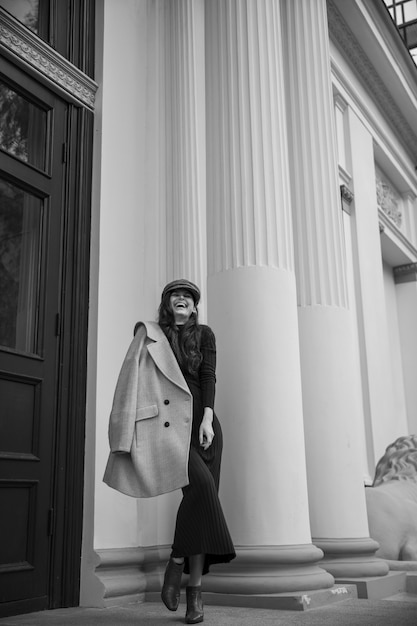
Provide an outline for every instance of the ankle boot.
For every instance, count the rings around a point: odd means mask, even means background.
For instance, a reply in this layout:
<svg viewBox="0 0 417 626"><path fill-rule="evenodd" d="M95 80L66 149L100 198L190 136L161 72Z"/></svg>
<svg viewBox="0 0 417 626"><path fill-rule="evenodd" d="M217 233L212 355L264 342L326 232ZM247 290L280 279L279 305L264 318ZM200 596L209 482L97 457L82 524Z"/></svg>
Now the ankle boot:
<svg viewBox="0 0 417 626"><path fill-rule="evenodd" d="M171 558L168 563L165 571L163 587L162 586L161 596L162 600L167 608L172 611L176 611L179 605L180 597L180 593L181 579L184 567L184 563L178 564Z"/></svg>
<svg viewBox="0 0 417 626"><path fill-rule="evenodd" d="M202 597L201 594L201 586L192 587L187 585L186 590L186 599L187 607L185 619L185 624L194 624L198 623L203 622L204 618Z"/></svg>

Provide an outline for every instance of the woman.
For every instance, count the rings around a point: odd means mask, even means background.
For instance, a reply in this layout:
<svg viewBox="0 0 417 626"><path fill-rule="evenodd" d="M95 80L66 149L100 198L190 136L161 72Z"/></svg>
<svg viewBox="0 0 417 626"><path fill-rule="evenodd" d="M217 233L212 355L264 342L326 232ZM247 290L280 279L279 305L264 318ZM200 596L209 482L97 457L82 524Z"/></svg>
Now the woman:
<svg viewBox="0 0 417 626"><path fill-rule="evenodd" d="M215 336L208 326L199 325L197 307L200 297L200 292L197 286L187 280L177 280L168 284L163 291L159 311L159 323L169 342L193 397L193 417L188 469L189 473L189 485L183 488L183 498L178 511L171 557L166 569L162 591L162 600L171 611L178 608L182 570L190 574L187 595L187 606L186 623L197 623L203 620L203 610L201 598L201 581L203 573L207 573L211 564L230 561L236 554L224 518L218 496L222 447L222 434L219 422L214 412L216 353Z"/></svg>
<svg viewBox="0 0 417 626"><path fill-rule="evenodd" d="M216 353L215 337L210 327L199 324L197 306L200 299L200 291L194 283L182 278L169 283L162 292L158 323L138 323L135 328L135 336L124 361L116 389L109 429L111 451L104 479L110 486L135 497L148 497L182 487L183 497L178 510L172 551L165 573L161 596L168 609L174 611L178 609L182 574L190 574L186 593L187 605L185 623L192 624L202 622L204 618L201 591L202 576L209 571L210 565L230 561L235 557L234 547L225 521L218 494L222 448L222 433L220 424L214 412Z"/></svg>

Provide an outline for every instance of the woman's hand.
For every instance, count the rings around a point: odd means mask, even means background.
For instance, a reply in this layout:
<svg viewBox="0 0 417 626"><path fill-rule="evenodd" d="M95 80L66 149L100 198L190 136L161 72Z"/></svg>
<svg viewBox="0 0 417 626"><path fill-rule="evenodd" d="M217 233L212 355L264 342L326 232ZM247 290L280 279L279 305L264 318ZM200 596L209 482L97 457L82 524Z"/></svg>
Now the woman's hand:
<svg viewBox="0 0 417 626"><path fill-rule="evenodd" d="M214 437L214 433L212 425L213 419L213 410L207 406L204 410L203 418L200 426L199 433L199 441L201 446L206 450L210 447Z"/></svg>

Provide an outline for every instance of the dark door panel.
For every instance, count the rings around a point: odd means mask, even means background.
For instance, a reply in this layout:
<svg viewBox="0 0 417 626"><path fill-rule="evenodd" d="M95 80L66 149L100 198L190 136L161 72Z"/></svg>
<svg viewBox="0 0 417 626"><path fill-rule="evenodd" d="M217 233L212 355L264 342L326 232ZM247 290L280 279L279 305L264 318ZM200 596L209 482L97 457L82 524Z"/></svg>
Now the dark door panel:
<svg viewBox="0 0 417 626"><path fill-rule="evenodd" d="M40 450L39 446L40 442L41 404L42 380L37 378L21 374L14 374L10 372L0 372L0 396L2 400L2 418L0 422L0 459L21 461L39 461ZM13 429L8 425L13 421Z"/></svg>

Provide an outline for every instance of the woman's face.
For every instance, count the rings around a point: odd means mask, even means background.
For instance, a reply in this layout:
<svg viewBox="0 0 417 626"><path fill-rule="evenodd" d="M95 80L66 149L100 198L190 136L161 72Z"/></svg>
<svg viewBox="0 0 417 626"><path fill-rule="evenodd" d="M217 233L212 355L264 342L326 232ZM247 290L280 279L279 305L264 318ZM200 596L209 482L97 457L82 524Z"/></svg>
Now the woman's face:
<svg viewBox="0 0 417 626"><path fill-rule="evenodd" d="M176 324L182 324L186 323L195 309L194 302L192 295L188 290L180 288L171 292L170 297L170 306L173 313Z"/></svg>

